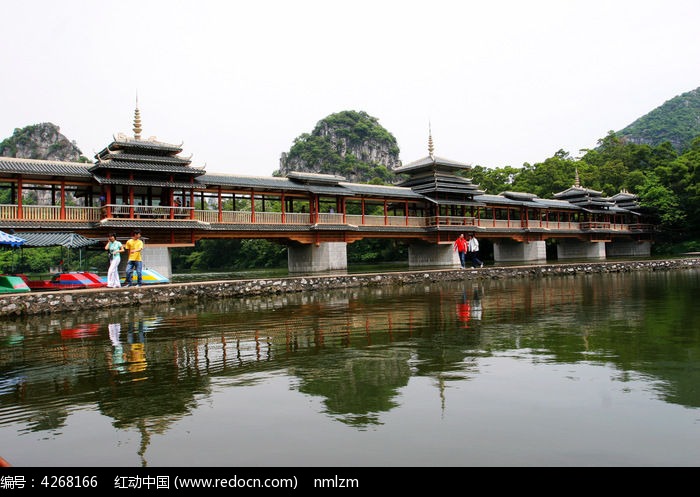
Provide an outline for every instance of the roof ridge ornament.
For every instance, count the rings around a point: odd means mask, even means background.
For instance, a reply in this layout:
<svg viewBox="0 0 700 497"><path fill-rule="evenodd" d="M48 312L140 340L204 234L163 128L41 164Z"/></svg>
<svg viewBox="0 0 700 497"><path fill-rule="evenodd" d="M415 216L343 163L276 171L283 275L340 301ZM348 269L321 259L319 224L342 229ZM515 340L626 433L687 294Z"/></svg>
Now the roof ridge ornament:
<svg viewBox="0 0 700 497"><path fill-rule="evenodd" d="M429 121L429 133L428 148L429 156L434 162L434 148L432 135L431 128L431 124Z"/></svg>
<svg viewBox="0 0 700 497"><path fill-rule="evenodd" d="M138 106L138 95L136 95L136 106L134 116L134 128L133 128L135 140L141 140L141 132L142 130L141 125L141 121L140 112Z"/></svg>

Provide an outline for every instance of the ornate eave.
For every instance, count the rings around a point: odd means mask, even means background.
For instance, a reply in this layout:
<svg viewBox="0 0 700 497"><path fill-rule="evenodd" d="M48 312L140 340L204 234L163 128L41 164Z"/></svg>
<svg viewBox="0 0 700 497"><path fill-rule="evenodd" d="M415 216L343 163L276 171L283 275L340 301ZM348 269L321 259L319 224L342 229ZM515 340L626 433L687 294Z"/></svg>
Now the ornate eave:
<svg viewBox="0 0 700 497"><path fill-rule="evenodd" d="M206 174L204 170L168 164L154 164L137 162L107 161L103 161L93 165L90 169L91 172L104 171L110 170L115 171L133 171L146 174L149 173L162 173L173 174L177 176L188 176L197 177Z"/></svg>
<svg viewBox="0 0 700 497"><path fill-rule="evenodd" d="M109 178L98 175L93 175L94 179L100 184L107 185L147 186L169 188L194 189L205 189L206 185L198 182L176 181L170 181L161 179L149 178L136 178L132 179L123 177Z"/></svg>
<svg viewBox="0 0 700 497"><path fill-rule="evenodd" d="M170 155L151 155L141 154L119 153L109 151L105 154L98 157L98 162L102 162L112 160L117 161L148 162L179 165L186 166L191 164L190 158L186 158Z"/></svg>
<svg viewBox="0 0 700 497"><path fill-rule="evenodd" d="M341 176L328 174L311 173L296 171L291 171L285 176L290 180L302 183L309 184L336 185L346 180L346 178Z"/></svg>

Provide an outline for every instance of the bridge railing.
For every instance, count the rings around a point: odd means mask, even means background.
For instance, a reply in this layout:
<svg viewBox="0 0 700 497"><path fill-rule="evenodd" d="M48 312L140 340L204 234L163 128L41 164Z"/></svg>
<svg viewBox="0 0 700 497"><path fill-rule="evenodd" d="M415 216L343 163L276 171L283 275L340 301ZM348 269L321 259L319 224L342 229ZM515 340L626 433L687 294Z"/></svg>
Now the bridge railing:
<svg viewBox="0 0 700 497"><path fill-rule="evenodd" d="M360 226L398 226L421 227L426 226L425 218L418 217L392 216L352 215L348 214L344 217L342 213L318 213L317 224L346 224ZM229 224L265 224L281 225L285 224L306 225L313 224L310 213L284 213L284 220L281 212L255 212L255 222L253 223L253 214L249 211L221 211L221 222ZM195 219L212 224L219 223L218 212L209 210L195 210Z"/></svg>
<svg viewBox="0 0 700 497"><path fill-rule="evenodd" d="M0 219L7 220L97 222L105 217L109 206L112 218L131 218L133 208L133 219L150 220L165 219L188 220L194 210L194 219L211 224L223 223L234 224L307 225L313 222L309 213L284 213L284 219L281 212L256 212L253 219L253 213L249 211L222 211L220 220L218 210L196 210L191 207L150 206L121 204L110 204L100 207L66 206L22 205L21 215L17 204L1 204L0 209ZM472 226L487 229L519 229L525 227L547 229L553 231L577 231L604 230L622 232L651 232L654 225L638 223L629 224L587 221L583 222L529 219L524 225L521 219L503 220L456 216L415 217L383 215L367 215L332 213L318 213L318 224L345 224L357 226L403 226L419 228L429 226Z"/></svg>
<svg viewBox="0 0 700 497"><path fill-rule="evenodd" d="M432 226L442 225L457 226L476 226L476 218L472 217L464 216L434 216L426 218L427 225Z"/></svg>
<svg viewBox="0 0 700 497"><path fill-rule="evenodd" d="M634 223L636 224L631 224L626 227L631 231L644 231L648 232L654 230L654 225L650 224L638 223Z"/></svg>
<svg viewBox="0 0 700 497"><path fill-rule="evenodd" d="M69 221L90 222L99 222L101 218L101 211L100 207L89 207L67 206L65 208L65 220Z"/></svg>
<svg viewBox="0 0 700 497"><path fill-rule="evenodd" d="M60 220L60 206L49 206L27 205L22 205L22 214L24 219L29 220Z"/></svg>
<svg viewBox="0 0 700 497"><path fill-rule="evenodd" d="M100 207L71 206L65 206L63 217L61 214L61 206L31 205L23 205L21 219L32 221L67 221L90 222L98 222L100 219ZM0 205L0 218L6 220L16 220L20 219L18 205Z"/></svg>
<svg viewBox="0 0 700 497"><path fill-rule="evenodd" d="M18 205L0 205L0 218L10 220L18 219Z"/></svg>
<svg viewBox="0 0 700 497"><path fill-rule="evenodd" d="M318 213L318 224L344 224L343 215L338 213Z"/></svg>
<svg viewBox="0 0 700 497"><path fill-rule="evenodd" d="M529 220L525 223L519 219L504 220L484 219L478 219L475 223L476 226L483 228L512 229L525 228L523 227L547 229L553 231L562 230L580 230L580 222L563 221Z"/></svg>
<svg viewBox="0 0 700 497"><path fill-rule="evenodd" d="M285 224L310 224L310 215L307 213L285 213Z"/></svg>
<svg viewBox="0 0 700 497"><path fill-rule="evenodd" d="M580 229L585 231L594 229L609 230L611 229L611 223L607 222L581 222L580 225Z"/></svg>
<svg viewBox="0 0 700 497"><path fill-rule="evenodd" d="M193 207L163 206L156 206L133 204L106 204L102 209L103 216L106 216L106 211L108 207L112 218L130 218L132 211L135 219L170 219L172 214L172 219L189 219Z"/></svg>

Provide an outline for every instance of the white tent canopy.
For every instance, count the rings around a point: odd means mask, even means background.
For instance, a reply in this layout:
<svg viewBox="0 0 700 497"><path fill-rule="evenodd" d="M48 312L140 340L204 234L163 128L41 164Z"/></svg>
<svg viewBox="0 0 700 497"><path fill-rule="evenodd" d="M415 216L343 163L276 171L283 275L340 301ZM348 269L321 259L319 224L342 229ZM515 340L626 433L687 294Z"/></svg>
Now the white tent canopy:
<svg viewBox="0 0 700 497"><path fill-rule="evenodd" d="M14 247L18 247L26 243L26 239L17 236L13 234L9 234L2 231L0 231L0 245Z"/></svg>
<svg viewBox="0 0 700 497"><path fill-rule="evenodd" d="M87 238L78 234L70 232L48 232L44 233L38 232L26 232L24 233L16 233L22 238L26 240L22 247L28 248L33 247L46 247L59 246L69 248L82 248L100 243L101 239Z"/></svg>

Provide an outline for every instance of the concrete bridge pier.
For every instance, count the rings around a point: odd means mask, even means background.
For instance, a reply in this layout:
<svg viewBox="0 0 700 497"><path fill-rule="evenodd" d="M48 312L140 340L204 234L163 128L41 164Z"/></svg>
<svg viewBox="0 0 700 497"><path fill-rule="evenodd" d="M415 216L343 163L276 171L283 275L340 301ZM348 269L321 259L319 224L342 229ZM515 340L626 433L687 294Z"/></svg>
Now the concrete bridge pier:
<svg viewBox="0 0 700 497"><path fill-rule="evenodd" d="M324 242L317 245L313 244L304 245L300 244L292 244L288 245L288 269L289 273L311 273L329 271L347 270L347 242Z"/></svg>
<svg viewBox="0 0 700 497"><path fill-rule="evenodd" d="M651 253L651 241L620 240L612 242L606 244L606 255L609 257L625 257L629 256L634 257L649 257Z"/></svg>
<svg viewBox="0 0 700 497"><path fill-rule="evenodd" d="M494 260L496 263L501 262L527 262L546 261L547 256L546 251L545 241L518 242L511 239L503 239L493 243Z"/></svg>
<svg viewBox="0 0 700 497"><path fill-rule="evenodd" d="M606 259L606 242L601 241L593 242L569 239L562 239L557 242L557 257L559 260L564 259Z"/></svg>
<svg viewBox="0 0 700 497"><path fill-rule="evenodd" d="M145 244L142 255L143 265L143 269L151 269L156 271L163 276L169 279L172 279L172 262L170 248L166 247L155 247ZM128 257L125 251L121 258L120 270L125 270L126 262Z"/></svg>
<svg viewBox="0 0 700 497"><path fill-rule="evenodd" d="M452 241L448 244L429 244L421 242L410 243L408 247L409 261L409 267L460 267L459 257L456 251L454 251Z"/></svg>

